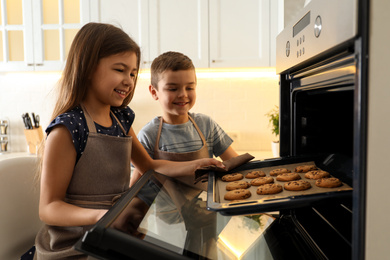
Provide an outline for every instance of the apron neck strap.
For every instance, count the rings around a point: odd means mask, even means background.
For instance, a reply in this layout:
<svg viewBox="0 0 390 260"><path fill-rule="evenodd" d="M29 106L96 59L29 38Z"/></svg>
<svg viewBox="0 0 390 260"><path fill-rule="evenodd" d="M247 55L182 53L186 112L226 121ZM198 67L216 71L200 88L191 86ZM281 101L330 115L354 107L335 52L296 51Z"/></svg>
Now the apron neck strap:
<svg viewBox="0 0 390 260"><path fill-rule="evenodd" d="M91 133L97 133L95 124L93 120L83 103L79 104L84 112L88 128ZM127 136L127 134L124 128L119 120L111 110L110 109L110 114L114 117L125 136Z"/></svg>
<svg viewBox="0 0 390 260"><path fill-rule="evenodd" d="M89 132L94 133L96 133L96 128L93 120L83 103L80 104L81 107L84 112L84 113L86 120L89 131Z"/></svg>
<svg viewBox="0 0 390 260"><path fill-rule="evenodd" d="M155 145L154 150L157 151L159 150L159 142L162 130L163 122L163 118L161 115L159 118L160 122L158 131ZM192 123L197 131L203 143L203 146L206 145L206 140L204 136L200 130L195 122L189 114L188 115L189 119Z"/></svg>

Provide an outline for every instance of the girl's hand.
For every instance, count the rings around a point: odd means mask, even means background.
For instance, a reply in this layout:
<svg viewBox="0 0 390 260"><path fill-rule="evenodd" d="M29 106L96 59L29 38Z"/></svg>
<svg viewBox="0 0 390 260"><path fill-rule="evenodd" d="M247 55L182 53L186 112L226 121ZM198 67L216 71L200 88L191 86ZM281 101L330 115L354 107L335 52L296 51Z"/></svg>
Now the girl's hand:
<svg viewBox="0 0 390 260"><path fill-rule="evenodd" d="M107 210L97 210L96 222L94 223L96 223L109 211Z"/></svg>

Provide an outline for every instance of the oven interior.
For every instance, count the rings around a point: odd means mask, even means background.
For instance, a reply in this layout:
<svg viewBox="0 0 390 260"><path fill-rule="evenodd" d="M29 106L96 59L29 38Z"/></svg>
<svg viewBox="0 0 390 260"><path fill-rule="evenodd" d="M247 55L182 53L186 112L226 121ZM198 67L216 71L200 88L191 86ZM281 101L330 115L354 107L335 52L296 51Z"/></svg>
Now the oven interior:
<svg viewBox="0 0 390 260"><path fill-rule="evenodd" d="M349 58L347 63L344 58L334 60L327 65L309 66L326 69L316 71L310 70L298 73L290 72L281 75L280 135L281 157L310 156L321 154L329 154L333 161L329 163L328 171L334 176L353 187L353 147L355 88L356 60ZM279 221L267 232L268 241L276 245L273 254L276 259L286 259L293 251L303 259L351 259L352 249L352 193L351 196L312 203L310 206L280 211Z"/></svg>
<svg viewBox="0 0 390 260"><path fill-rule="evenodd" d="M353 128L353 89L340 87L336 89L317 89L304 91L300 91L295 94L293 106L294 128L293 136L294 148L293 155L300 155L316 153L338 153L350 157L352 156Z"/></svg>

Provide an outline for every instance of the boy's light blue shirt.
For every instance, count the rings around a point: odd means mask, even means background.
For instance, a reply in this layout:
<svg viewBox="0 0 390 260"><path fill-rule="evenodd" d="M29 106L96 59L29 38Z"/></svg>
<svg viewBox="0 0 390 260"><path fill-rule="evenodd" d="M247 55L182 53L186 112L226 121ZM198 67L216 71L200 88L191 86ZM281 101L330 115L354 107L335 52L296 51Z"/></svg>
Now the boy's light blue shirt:
<svg viewBox="0 0 390 260"><path fill-rule="evenodd" d="M191 121L186 122L185 124L175 125L164 123L163 124L159 145L159 150L176 153L189 152L199 150L202 146L202 142L199 135ZM215 121L206 115L198 113L189 113L205 137L207 143L210 159L214 156L217 157L224 153L229 146L234 142ZM152 158L154 155L154 148L156 141L160 121L157 116L143 127L138 134L138 139Z"/></svg>

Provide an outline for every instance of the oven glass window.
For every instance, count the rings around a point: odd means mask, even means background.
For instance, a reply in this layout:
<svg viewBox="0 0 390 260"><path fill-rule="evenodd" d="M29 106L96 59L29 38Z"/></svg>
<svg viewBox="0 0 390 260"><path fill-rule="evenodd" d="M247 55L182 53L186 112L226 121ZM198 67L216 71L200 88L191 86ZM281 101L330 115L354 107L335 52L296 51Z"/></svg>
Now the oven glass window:
<svg viewBox="0 0 390 260"><path fill-rule="evenodd" d="M354 98L352 89L347 87L338 87L340 88L324 89L304 90L296 92L294 103L295 125L293 130L294 134L293 142L294 142L295 153L300 155L305 154L320 153L338 153L350 157L352 156L353 148L353 104Z"/></svg>

